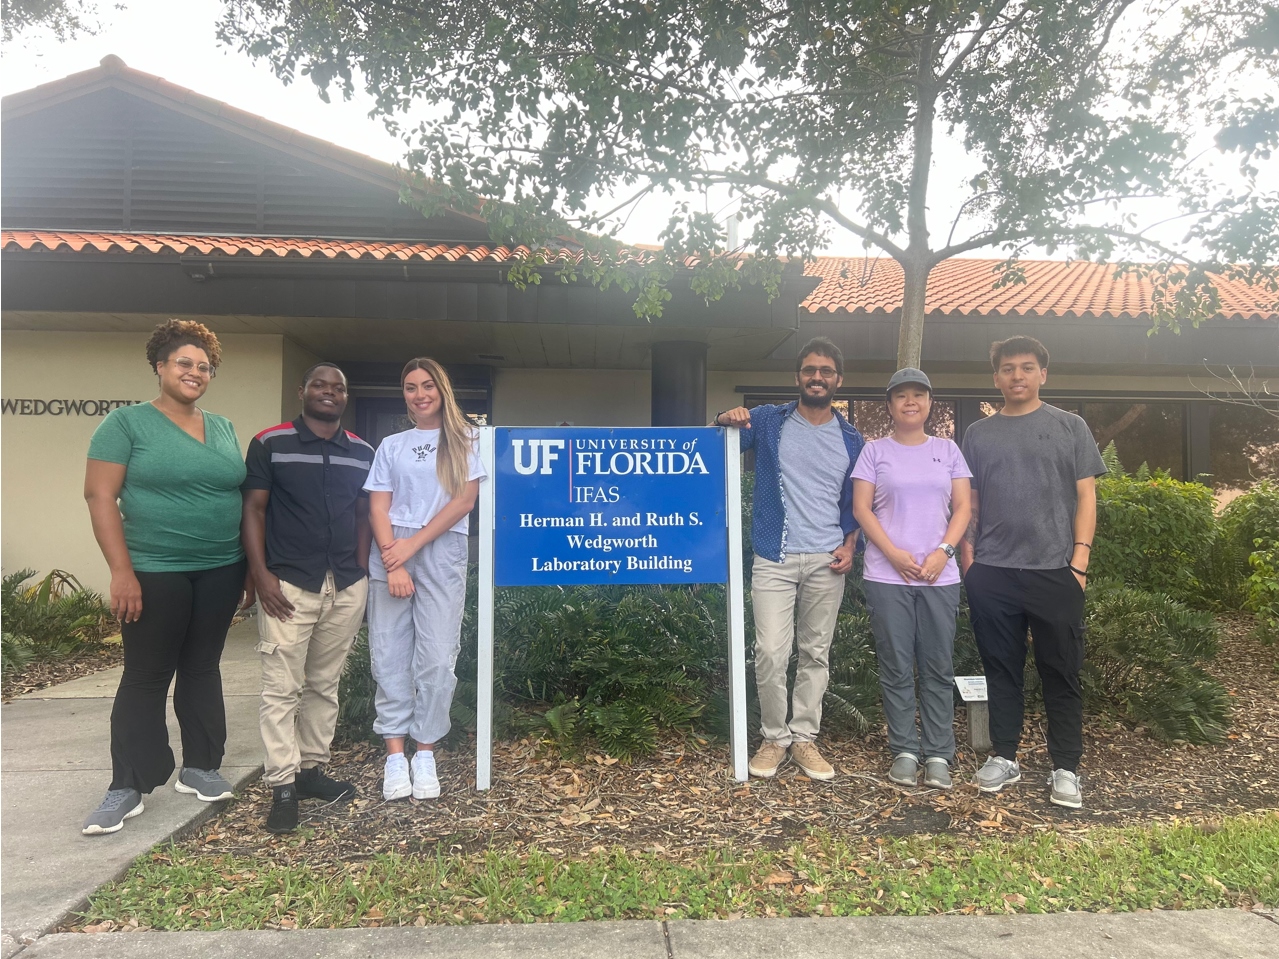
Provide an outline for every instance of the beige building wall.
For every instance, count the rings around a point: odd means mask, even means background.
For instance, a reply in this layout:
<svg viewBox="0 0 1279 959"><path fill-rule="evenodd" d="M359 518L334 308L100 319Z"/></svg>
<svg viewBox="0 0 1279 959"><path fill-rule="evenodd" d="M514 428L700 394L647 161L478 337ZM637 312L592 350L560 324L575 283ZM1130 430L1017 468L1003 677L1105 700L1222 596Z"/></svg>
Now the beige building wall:
<svg viewBox="0 0 1279 959"><path fill-rule="evenodd" d="M282 337L282 348L281 414L278 422L292 421L301 413L301 403L298 393L304 372L320 361L320 357L286 337Z"/></svg>
<svg viewBox="0 0 1279 959"><path fill-rule="evenodd" d="M650 375L649 370L542 370L500 369L495 372L492 403L494 426L555 426L567 422L575 426L649 426L651 417Z"/></svg>
<svg viewBox="0 0 1279 959"><path fill-rule="evenodd" d="M92 589L107 590L109 573L93 538L82 490L87 447L102 415L23 415L12 411L11 400L151 400L157 393L155 378L145 362L146 333L84 333L5 331L0 342L3 396L6 406L0 425L0 474L2 561L4 573L30 567L42 574L53 568L67 569ZM224 361L200 406L231 419L243 448L255 433L280 421L282 389L283 336L230 334L221 336Z"/></svg>

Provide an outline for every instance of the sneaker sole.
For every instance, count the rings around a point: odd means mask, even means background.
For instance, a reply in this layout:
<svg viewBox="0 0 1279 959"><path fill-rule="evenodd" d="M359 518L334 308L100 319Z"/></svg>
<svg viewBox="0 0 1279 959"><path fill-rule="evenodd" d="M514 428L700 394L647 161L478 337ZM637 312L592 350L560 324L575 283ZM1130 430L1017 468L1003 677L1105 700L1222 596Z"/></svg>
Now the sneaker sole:
<svg viewBox="0 0 1279 959"><path fill-rule="evenodd" d="M785 761L787 757L784 756L775 766L770 769L762 769L752 764L748 764L748 772L750 776L757 778L774 778Z"/></svg>
<svg viewBox="0 0 1279 959"><path fill-rule="evenodd" d="M214 802L233 798L234 792L229 790L215 796L211 796L203 794L196 788L187 785L179 780L175 784L175 791L183 794L196 795L199 800L206 802Z"/></svg>
<svg viewBox="0 0 1279 959"><path fill-rule="evenodd" d="M821 772L809 770L805 767L796 759L795 763L804 774L809 778L818 781L829 781L835 779L835 772L832 768L829 772Z"/></svg>
<svg viewBox="0 0 1279 959"><path fill-rule="evenodd" d="M953 788L953 782L949 783L944 783L939 781L924 779L924 786L928 788L940 789L945 790L949 790Z"/></svg>
<svg viewBox="0 0 1279 959"><path fill-rule="evenodd" d="M385 801L394 801L410 797L413 791L410 782L403 787L402 791L398 789L390 792L384 786L383 795Z"/></svg>
<svg viewBox="0 0 1279 959"><path fill-rule="evenodd" d="M895 778L891 774L887 777L889 781L895 784L907 787L914 787L918 785L918 781L917 777L908 780L906 779Z"/></svg>
<svg viewBox="0 0 1279 959"><path fill-rule="evenodd" d="M1021 775L1019 774L1016 776L1008 779L999 784L992 786L984 786L978 783L978 788L980 792L993 794L1001 791L1004 786L1015 784L1021 782Z"/></svg>
<svg viewBox="0 0 1279 959"><path fill-rule="evenodd" d="M425 789L419 790L416 784L413 785L412 792L412 798L418 800L434 799L439 797L442 792L438 783L432 787L429 786Z"/></svg>
<svg viewBox="0 0 1279 959"><path fill-rule="evenodd" d="M138 805L124 815L119 823L111 827L101 827L96 824L82 829L82 835L99 835L112 834L121 830L125 820L136 817L144 811L144 803L140 801Z"/></svg>
<svg viewBox="0 0 1279 959"><path fill-rule="evenodd" d="M1074 809L1082 808L1082 798L1077 801L1071 801L1061 798L1059 798L1055 795L1050 795L1050 802L1056 805L1067 808Z"/></svg>

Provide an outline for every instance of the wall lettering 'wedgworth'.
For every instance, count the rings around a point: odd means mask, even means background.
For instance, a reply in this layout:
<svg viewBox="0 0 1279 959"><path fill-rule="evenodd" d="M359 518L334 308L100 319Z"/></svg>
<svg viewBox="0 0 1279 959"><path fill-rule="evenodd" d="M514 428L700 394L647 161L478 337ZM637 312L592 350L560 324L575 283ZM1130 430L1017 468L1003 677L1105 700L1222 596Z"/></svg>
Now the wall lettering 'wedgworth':
<svg viewBox="0 0 1279 959"><path fill-rule="evenodd" d="M582 582L723 582L724 547L717 541L725 536L723 438L715 429L649 429L614 429L505 430L509 442L497 444L498 553L499 585Z"/></svg>
<svg viewBox="0 0 1279 959"><path fill-rule="evenodd" d="M57 416L104 416L112 410L124 406L140 404L146 400L118 399L63 399L5 398L0 401L0 410L5 415L36 416L50 415Z"/></svg>

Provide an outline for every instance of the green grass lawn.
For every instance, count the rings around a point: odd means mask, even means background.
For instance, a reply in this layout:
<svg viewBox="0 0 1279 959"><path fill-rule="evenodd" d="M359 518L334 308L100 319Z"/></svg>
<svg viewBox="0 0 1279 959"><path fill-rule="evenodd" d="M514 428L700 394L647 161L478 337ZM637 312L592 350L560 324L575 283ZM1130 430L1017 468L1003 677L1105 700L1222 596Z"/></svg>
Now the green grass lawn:
<svg viewBox="0 0 1279 959"><path fill-rule="evenodd" d="M95 894L81 924L111 921L167 930L542 921L644 918L735 918L741 916L1045 912L1217 907L1279 902L1279 812L1207 824L1095 830L1080 835L1051 832L1009 840L938 836L848 841L820 832L784 851L716 850L691 863L671 863L660 855L605 851L572 861L537 851L508 851L495 847L483 853L416 857L390 853L337 867L281 866L249 858L195 854L176 846L157 847L122 879Z"/></svg>

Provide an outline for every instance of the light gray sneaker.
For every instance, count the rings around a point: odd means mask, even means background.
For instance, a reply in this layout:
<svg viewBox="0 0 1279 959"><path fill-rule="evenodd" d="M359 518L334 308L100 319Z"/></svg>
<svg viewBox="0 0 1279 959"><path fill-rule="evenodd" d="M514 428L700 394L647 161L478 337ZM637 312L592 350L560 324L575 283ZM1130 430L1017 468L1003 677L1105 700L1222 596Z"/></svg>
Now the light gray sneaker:
<svg viewBox="0 0 1279 959"><path fill-rule="evenodd" d="M947 790L951 789L953 784L949 769L949 761L939 757L931 757L925 760L925 770L923 782L925 787Z"/></svg>
<svg viewBox="0 0 1279 959"><path fill-rule="evenodd" d="M97 835L114 833L122 828L124 820L142 814L144 807L140 792L132 788L110 789L99 807L87 817L82 827L82 835Z"/></svg>
<svg viewBox="0 0 1279 959"><path fill-rule="evenodd" d="M1068 808L1077 809L1082 807L1082 793L1079 776L1075 773L1060 768L1053 771L1048 781L1051 790L1050 801L1055 804Z"/></svg>
<svg viewBox="0 0 1279 959"><path fill-rule="evenodd" d="M204 770L187 767L181 767L174 787L180 793L196 795L201 801L212 802L233 798L233 792L229 782L216 770Z"/></svg>
<svg viewBox="0 0 1279 959"><path fill-rule="evenodd" d="M1004 786L1020 782L1021 776L1019 765L1016 761L1011 761L999 756L991 755L980 769L976 772L975 779L979 791L987 793L998 793Z"/></svg>
<svg viewBox="0 0 1279 959"><path fill-rule="evenodd" d="M917 785L918 767L918 758L910 753L902 752L895 757L888 774L888 778L896 784L913 787Z"/></svg>

